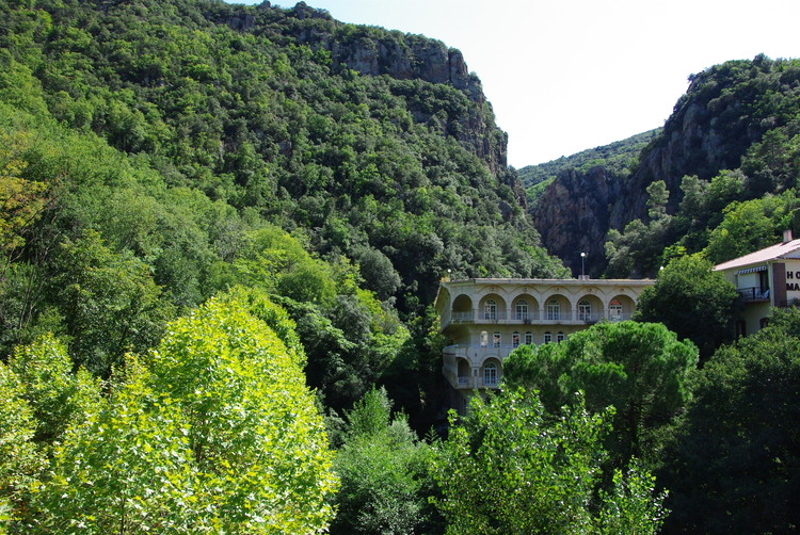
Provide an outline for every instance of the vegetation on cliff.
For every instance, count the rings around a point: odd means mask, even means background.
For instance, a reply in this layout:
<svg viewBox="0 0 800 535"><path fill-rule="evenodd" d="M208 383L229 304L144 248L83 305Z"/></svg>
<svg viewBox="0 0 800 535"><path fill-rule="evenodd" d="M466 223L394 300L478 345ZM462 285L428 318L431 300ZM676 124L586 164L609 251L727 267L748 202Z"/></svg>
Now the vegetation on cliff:
<svg viewBox="0 0 800 535"><path fill-rule="evenodd" d="M768 59L762 55L750 60L729 61L692 76L689 88L658 135L643 149L630 173L619 173L615 169L563 172L543 195L533 211L548 250L575 266L568 244L585 241L595 262L593 273L600 275L608 265L608 276L651 276L672 257L704 251L713 262L720 262L777 241L786 227L798 231L793 215L796 204L798 138L800 121L800 60ZM650 186L661 181L666 191L665 214L658 225L649 211ZM574 219L597 222L579 227L559 220L558 214L569 206L582 208ZM648 251L636 257L638 249L629 247L630 253L619 254L630 243L648 243ZM606 265L602 243L610 244ZM593 202L600 196L603 202Z"/></svg>

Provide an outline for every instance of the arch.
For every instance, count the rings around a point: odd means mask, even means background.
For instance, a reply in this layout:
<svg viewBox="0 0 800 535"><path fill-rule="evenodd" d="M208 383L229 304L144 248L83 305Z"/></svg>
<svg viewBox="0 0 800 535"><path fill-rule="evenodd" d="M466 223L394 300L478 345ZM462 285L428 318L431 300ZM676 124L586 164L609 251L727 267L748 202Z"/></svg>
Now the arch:
<svg viewBox="0 0 800 535"><path fill-rule="evenodd" d="M474 313L472 300L467 294L459 294L454 300L452 306L452 315L453 321L474 321Z"/></svg>
<svg viewBox="0 0 800 535"><path fill-rule="evenodd" d="M480 314L480 319L493 321L506 319L506 304L503 298L496 294L489 294L481 299L479 306Z"/></svg>
<svg viewBox="0 0 800 535"><path fill-rule="evenodd" d="M633 299L626 295L620 294L615 296L609 301L608 310L608 317L610 321L622 321L631 319L636 307Z"/></svg>
<svg viewBox="0 0 800 535"><path fill-rule="evenodd" d="M553 321L562 321L571 319L571 305L569 299L563 295L559 294L554 294L547 297L544 302L544 320Z"/></svg>
<svg viewBox="0 0 800 535"><path fill-rule="evenodd" d="M485 360L482 366L481 375L482 385L488 387L494 387L498 386L501 378L502 370L500 361L496 358L492 357Z"/></svg>
<svg viewBox="0 0 800 535"><path fill-rule="evenodd" d="M538 319L539 304L536 298L535 298L529 294L524 294L515 298L512 302L512 319L526 323Z"/></svg>
<svg viewBox="0 0 800 535"><path fill-rule="evenodd" d="M461 358L460 357L456 359L457 363L457 378L459 386L469 386L471 381L472 373L472 367L467 359Z"/></svg>
<svg viewBox="0 0 800 535"><path fill-rule="evenodd" d="M466 294L459 294L453 301L452 308L453 312L460 312L471 311L473 308L472 299Z"/></svg>
<svg viewBox="0 0 800 535"><path fill-rule="evenodd" d="M587 294L578 299L577 310L577 320L589 323L594 323L600 320L604 317L603 304L601 300L595 295Z"/></svg>

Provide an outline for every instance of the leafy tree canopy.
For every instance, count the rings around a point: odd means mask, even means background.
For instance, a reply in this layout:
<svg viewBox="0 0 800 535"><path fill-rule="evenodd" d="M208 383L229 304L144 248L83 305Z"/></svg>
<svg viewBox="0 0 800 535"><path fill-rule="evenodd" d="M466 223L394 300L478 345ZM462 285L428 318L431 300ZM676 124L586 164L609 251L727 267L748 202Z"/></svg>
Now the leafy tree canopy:
<svg viewBox="0 0 800 535"><path fill-rule="evenodd" d="M644 290L640 296L637 307L639 320L645 322L660 322L677 334L680 339L688 339L694 342L700 350L701 359L707 358L722 344L733 339L733 320L739 305L739 296L732 284L726 281L722 274L712 271L713 265L699 255L690 255L675 259L660 270L654 286Z"/></svg>
<svg viewBox="0 0 800 535"><path fill-rule="evenodd" d="M608 407L615 407L610 447L614 466L625 466L632 456L654 462L659 447L654 437L655 430L668 424L685 406L691 395L687 383L689 374L697 365L697 350L691 342L681 342L661 324L628 322L601 323L571 335L562 343L519 347L504 361L504 379L509 388L522 387L539 391L544 405L550 414L559 415L565 405L583 404L594 413L601 413Z"/></svg>
<svg viewBox="0 0 800 535"><path fill-rule="evenodd" d="M791 531L799 521L797 504L800 439L800 414L797 403L797 386L800 382L800 311L794 308L773 311L768 325L757 333L720 348L698 374L693 400L684 421L667 453L672 460L662 470L660 480L672 490L668 505L674 512L665 528L665 533L729 533L733 532L776 533Z"/></svg>

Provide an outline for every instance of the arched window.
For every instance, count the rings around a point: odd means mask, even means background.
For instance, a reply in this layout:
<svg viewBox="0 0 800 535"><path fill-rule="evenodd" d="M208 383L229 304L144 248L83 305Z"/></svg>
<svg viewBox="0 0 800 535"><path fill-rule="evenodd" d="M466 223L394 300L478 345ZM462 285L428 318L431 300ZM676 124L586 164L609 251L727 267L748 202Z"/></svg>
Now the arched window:
<svg viewBox="0 0 800 535"><path fill-rule="evenodd" d="M521 299L516 302L515 311L515 320L529 320L528 311L528 304L526 300Z"/></svg>
<svg viewBox="0 0 800 535"><path fill-rule="evenodd" d="M561 331L560 330L557 334L556 340L557 342L561 342L564 341L565 337L564 333Z"/></svg>
<svg viewBox="0 0 800 535"><path fill-rule="evenodd" d="M497 386L498 375L497 364L494 362L487 362L484 367L484 385L489 386Z"/></svg>
<svg viewBox="0 0 800 535"><path fill-rule="evenodd" d="M488 299L485 304L485 319L493 320L497 320L497 302L493 299Z"/></svg>
<svg viewBox="0 0 800 535"><path fill-rule="evenodd" d="M527 345L529 345L533 344L533 333L531 332L526 332L525 335L525 342L523 342Z"/></svg>
<svg viewBox="0 0 800 535"><path fill-rule="evenodd" d="M498 348L500 347L501 343L501 333L496 331L493 335L493 347Z"/></svg>
<svg viewBox="0 0 800 535"><path fill-rule="evenodd" d="M612 321L621 321L623 317L623 308L621 304L617 299L613 299L609 305L609 319Z"/></svg>
<svg viewBox="0 0 800 535"><path fill-rule="evenodd" d="M520 344L520 336L519 332L514 332L512 335L512 347L517 348Z"/></svg>
<svg viewBox="0 0 800 535"><path fill-rule="evenodd" d="M487 347L488 345L488 335L487 331L482 331L480 335L480 346L483 347Z"/></svg>
<svg viewBox="0 0 800 535"><path fill-rule="evenodd" d="M552 341L552 333L548 331L544 333L544 342L545 344L553 342Z"/></svg>
<svg viewBox="0 0 800 535"><path fill-rule="evenodd" d="M592 313L590 301L584 299L579 302L578 307L578 317L579 321L587 321L591 320L591 315Z"/></svg>
<svg viewBox="0 0 800 535"><path fill-rule="evenodd" d="M546 312L548 320L560 320L560 305L558 301L552 298L546 305Z"/></svg>

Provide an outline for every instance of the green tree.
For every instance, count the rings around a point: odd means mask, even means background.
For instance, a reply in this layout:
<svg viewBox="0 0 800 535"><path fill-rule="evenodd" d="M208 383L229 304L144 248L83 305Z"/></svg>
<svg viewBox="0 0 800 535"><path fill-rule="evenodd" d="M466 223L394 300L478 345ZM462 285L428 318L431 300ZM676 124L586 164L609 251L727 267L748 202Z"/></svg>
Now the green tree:
<svg viewBox="0 0 800 535"><path fill-rule="evenodd" d="M82 423L69 428L62 443L55 450L51 479L36 492L39 532L84 533L317 533L327 525L333 513L326 499L335 491L337 480L331 470L332 460L322 422L310 392L306 388L297 358L267 325L246 312L247 304L215 299L187 316L170 324L164 341L144 359L129 358L122 378L117 378L108 405Z"/></svg>
<svg viewBox="0 0 800 535"><path fill-rule="evenodd" d="M42 445L49 445L59 440L68 426L75 425L89 414L98 411L98 405L102 403L100 381L92 376L83 368L73 372L73 363L69 356L66 345L49 333L40 337L29 345L17 347L14 354L9 360L8 365L18 376L23 386L22 395L31 408L37 425L34 440Z"/></svg>
<svg viewBox="0 0 800 535"><path fill-rule="evenodd" d="M664 496L653 494L651 475L632 467L627 474L615 476L616 487L597 501L594 496L601 478L603 455L602 439L607 430L605 420L611 413L589 415L580 403L566 409L561 419L550 418L535 393L513 389L485 400L478 396L473 397L467 418L459 424L452 415L450 435L437 459L436 477L441 487L442 496L438 503L448 522L447 535L485 535L515 533L566 534L617 533L618 526L625 525L629 533L657 533L665 513L661 504Z"/></svg>
<svg viewBox="0 0 800 535"><path fill-rule="evenodd" d="M672 228L672 218L666 211L669 194L664 181L655 181L648 186L648 224L636 219L627 224L622 233L615 229L609 230L605 246L605 253L608 260L607 274L612 277L640 277L654 274L657 269L662 250L668 243Z"/></svg>
<svg viewBox="0 0 800 535"><path fill-rule="evenodd" d="M798 202L793 190L778 196L768 196L761 199L732 203L723 210L723 218L720 224L710 232L708 245L705 251L710 261L720 263L774 244L778 241L783 230L792 228L792 213Z"/></svg>
<svg viewBox="0 0 800 535"><path fill-rule="evenodd" d="M773 310L768 326L757 333L720 348L699 372L694 390L694 398L666 456L668 461L659 475L659 480L670 487L669 507L675 512L664 527L667 533L790 533L800 524L800 510L797 505L800 482L800 410L797 403L798 387L800 383L800 309Z"/></svg>
<svg viewBox="0 0 800 535"><path fill-rule="evenodd" d="M678 342L676 335L660 324L628 322L615 323L601 323L574 334L561 343L538 346L520 346L504 362L504 379L509 387L523 387L540 391L543 404L552 415L559 415L565 404L584 403L591 412L602 413L609 405L617 409L612 419L613 433L609 435L612 466L623 467L635 456L653 464L659 445L653 434L668 423L685 407L690 395L687 383L688 375L697 365L697 348L690 342Z"/></svg>
<svg viewBox="0 0 800 535"><path fill-rule="evenodd" d="M739 302L739 296L732 284L726 281L720 273L712 271L713 265L696 254L675 259L660 271L654 286L645 289L639 297L637 321L646 322L659 322L678 335L679 339L690 339L699 347L701 360L708 358L718 346L733 339L733 323Z"/></svg>
<svg viewBox="0 0 800 535"><path fill-rule="evenodd" d="M409 427L405 415L391 415L391 404L384 389L371 389L347 414L348 423L345 442L336 457L335 468L341 480L341 487L336 497L337 515L331 526L331 534L379 534L432 533L437 518L427 499L432 489L430 474L430 447L419 441Z"/></svg>
<svg viewBox="0 0 800 535"><path fill-rule="evenodd" d="M23 384L12 370L0 361L0 395L3 401L0 405L0 533L5 533L9 523L18 521L27 507L27 492L32 484L37 481L46 463L44 457L36 446L33 440L36 429L36 423L31 408L23 396Z"/></svg>
<svg viewBox="0 0 800 535"><path fill-rule="evenodd" d="M64 316L66 334L70 340L70 351L74 360L95 374L107 376L114 365L118 364L127 350L143 351L153 346L160 336L166 323L174 314L174 307L161 298L161 290L154 282L146 264L127 252L115 253L106 245L97 232L87 231L84 236L76 240L64 240L56 263L57 275L52 282L55 300Z"/></svg>

